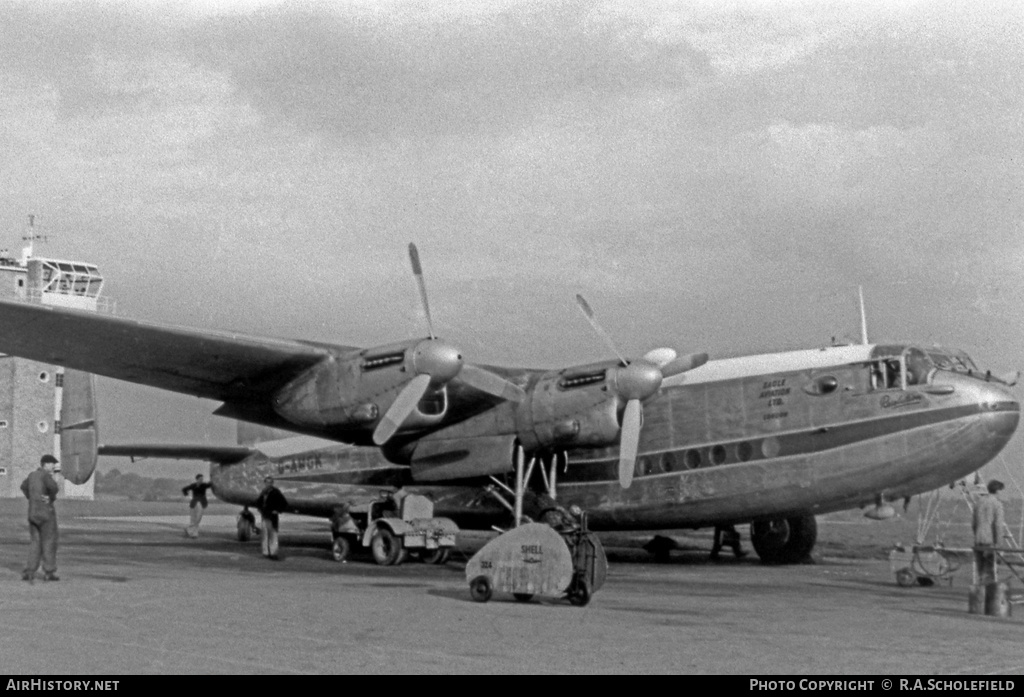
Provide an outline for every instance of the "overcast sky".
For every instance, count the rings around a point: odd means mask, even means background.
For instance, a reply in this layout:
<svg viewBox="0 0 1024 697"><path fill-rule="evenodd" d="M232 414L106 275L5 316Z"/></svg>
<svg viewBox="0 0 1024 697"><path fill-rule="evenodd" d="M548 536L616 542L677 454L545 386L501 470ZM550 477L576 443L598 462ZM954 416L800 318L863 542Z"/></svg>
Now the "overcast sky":
<svg viewBox="0 0 1024 697"><path fill-rule="evenodd" d="M511 365L561 366L611 357L574 305L581 292L625 353L637 356L658 345L722 356L815 346L858 337L857 285L865 286L870 336L960 346L996 372L1024 367L1021 301L1024 296L1024 6L1017 2L495 2L0 2L0 244L16 250L29 212L50 238L39 254L97 262L122 316L368 346L426 332L406 254L409 240L420 246L436 329L474 361ZM214 404L102 380L102 440L226 440L234 429L210 413ZM1007 453L1021 473L1019 441Z"/></svg>

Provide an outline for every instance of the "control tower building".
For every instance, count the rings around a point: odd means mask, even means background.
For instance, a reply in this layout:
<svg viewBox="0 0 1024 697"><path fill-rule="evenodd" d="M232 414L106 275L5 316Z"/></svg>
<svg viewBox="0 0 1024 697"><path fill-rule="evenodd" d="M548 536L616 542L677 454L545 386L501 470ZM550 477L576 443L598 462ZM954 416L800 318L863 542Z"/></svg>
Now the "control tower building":
<svg viewBox="0 0 1024 697"><path fill-rule="evenodd" d="M41 454L52 453L58 458L63 476L61 496L65 498L93 499L97 436L94 375L0 353L0 498L21 498L20 485L27 475L38 467ZM41 239L35 232L30 215L28 234L23 238L27 243L20 258L14 258L6 250L0 251L0 298L67 307L88 311L111 311L111 305L101 295L103 279L95 264L34 256L34 242Z"/></svg>

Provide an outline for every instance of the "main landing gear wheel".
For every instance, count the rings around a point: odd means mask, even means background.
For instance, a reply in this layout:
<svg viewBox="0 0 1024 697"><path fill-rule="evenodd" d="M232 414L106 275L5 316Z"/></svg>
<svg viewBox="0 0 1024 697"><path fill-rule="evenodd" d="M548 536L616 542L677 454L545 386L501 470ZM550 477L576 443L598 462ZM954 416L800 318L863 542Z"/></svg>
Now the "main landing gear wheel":
<svg viewBox="0 0 1024 697"><path fill-rule="evenodd" d="M470 593L473 600L477 602L486 602L491 598L493 591L489 578L485 576L477 576L470 583Z"/></svg>
<svg viewBox="0 0 1024 697"><path fill-rule="evenodd" d="M437 565L445 564L448 560L450 555L450 548L439 548L434 550L425 551L420 554L420 558L423 563Z"/></svg>
<svg viewBox="0 0 1024 697"><path fill-rule="evenodd" d="M401 540L393 533L386 528L381 527L376 530L371 540L371 552L376 563L380 565L397 565L402 563L406 553Z"/></svg>
<svg viewBox="0 0 1024 697"><path fill-rule="evenodd" d="M250 524L246 519L239 519L237 523L237 539L241 542L247 542L251 539L252 532Z"/></svg>
<svg viewBox="0 0 1024 697"><path fill-rule="evenodd" d="M751 542L761 561L767 564L786 564L799 563L808 559L816 541L817 527L815 516L804 516L785 519L778 519L766 521L756 521L750 525Z"/></svg>
<svg viewBox="0 0 1024 697"><path fill-rule="evenodd" d="M331 554L333 560L337 562L344 562L348 559L351 549L351 544L347 537L341 536L335 537L332 545Z"/></svg>

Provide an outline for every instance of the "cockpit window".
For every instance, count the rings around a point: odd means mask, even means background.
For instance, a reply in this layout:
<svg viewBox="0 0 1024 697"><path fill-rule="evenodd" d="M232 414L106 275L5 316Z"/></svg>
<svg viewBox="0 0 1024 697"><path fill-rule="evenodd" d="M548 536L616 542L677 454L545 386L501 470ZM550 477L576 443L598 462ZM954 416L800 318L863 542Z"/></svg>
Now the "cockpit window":
<svg viewBox="0 0 1024 697"><path fill-rule="evenodd" d="M979 369L969 356L962 351L958 352L948 351L941 349L932 349L928 351L928 355L938 369L964 373L978 373Z"/></svg>
<svg viewBox="0 0 1024 697"><path fill-rule="evenodd" d="M906 386L925 384L934 368L933 359L928 353L916 347L903 345L879 346L875 351L871 366L871 389L900 389Z"/></svg>

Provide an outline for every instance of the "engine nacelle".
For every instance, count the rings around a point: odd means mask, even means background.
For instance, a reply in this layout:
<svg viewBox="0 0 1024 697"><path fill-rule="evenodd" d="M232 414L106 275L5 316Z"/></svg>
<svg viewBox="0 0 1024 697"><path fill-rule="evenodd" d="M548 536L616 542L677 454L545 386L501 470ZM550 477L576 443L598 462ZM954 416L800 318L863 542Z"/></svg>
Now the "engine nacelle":
<svg viewBox="0 0 1024 697"><path fill-rule="evenodd" d="M297 425L371 432L405 385L416 375L416 360L423 362L425 340L415 340L344 354L333 354L308 370L279 390L273 401L274 409L280 416ZM405 423L406 428L426 427L438 423L447 412L447 395L444 384L429 389Z"/></svg>
<svg viewBox="0 0 1024 697"><path fill-rule="evenodd" d="M601 364L580 368L571 368L542 375L530 392L530 397L519 405L516 415L518 437L526 450L559 449L570 447L604 447L617 443L620 436L619 414L621 407L620 401L608 384L608 371L615 365Z"/></svg>

